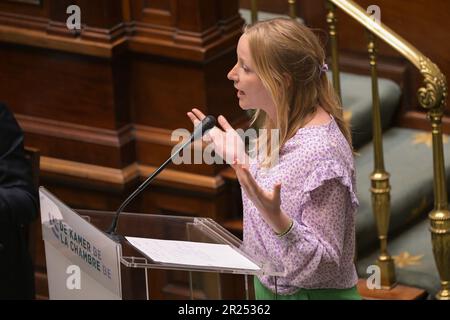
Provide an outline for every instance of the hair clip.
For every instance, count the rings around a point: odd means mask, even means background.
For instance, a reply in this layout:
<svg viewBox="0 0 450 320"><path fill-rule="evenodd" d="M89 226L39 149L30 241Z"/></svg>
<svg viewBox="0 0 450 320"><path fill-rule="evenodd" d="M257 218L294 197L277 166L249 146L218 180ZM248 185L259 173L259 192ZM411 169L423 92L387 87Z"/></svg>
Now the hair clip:
<svg viewBox="0 0 450 320"><path fill-rule="evenodd" d="M325 63L321 66L320 71L323 72L327 72L329 69L327 64Z"/></svg>

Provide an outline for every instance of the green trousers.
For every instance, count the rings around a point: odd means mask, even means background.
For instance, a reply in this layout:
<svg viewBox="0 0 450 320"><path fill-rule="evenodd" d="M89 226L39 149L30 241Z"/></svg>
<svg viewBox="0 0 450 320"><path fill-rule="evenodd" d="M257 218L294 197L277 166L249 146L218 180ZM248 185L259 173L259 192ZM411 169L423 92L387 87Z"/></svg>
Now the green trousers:
<svg viewBox="0 0 450 320"><path fill-rule="evenodd" d="M274 299L283 300L362 300L362 299L357 290L356 286L351 288L345 289L301 289L294 294L286 295L282 295L278 294L278 297L270 290L263 285L255 275L254 280L255 296L257 300L276 300Z"/></svg>

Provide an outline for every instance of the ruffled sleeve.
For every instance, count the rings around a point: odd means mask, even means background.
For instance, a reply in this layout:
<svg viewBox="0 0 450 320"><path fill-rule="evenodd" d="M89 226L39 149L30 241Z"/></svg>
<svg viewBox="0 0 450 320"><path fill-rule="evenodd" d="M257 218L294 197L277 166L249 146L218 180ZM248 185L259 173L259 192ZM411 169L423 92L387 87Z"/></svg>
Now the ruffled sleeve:
<svg viewBox="0 0 450 320"><path fill-rule="evenodd" d="M327 282L333 277L340 277L336 273L343 258L343 248L349 233L348 228L353 228L353 215L358 204L354 186L354 176L352 170L349 170L335 161L321 161L320 165L315 167L307 177L304 184L305 188L301 198L301 204L299 208L299 214L293 217L294 223L291 231L279 239L282 251L282 255L288 276L292 281L292 285L308 285L312 279Z"/></svg>
<svg viewBox="0 0 450 320"><path fill-rule="evenodd" d="M321 186L328 180L336 179L344 186L348 189L349 194L352 205L356 207L360 204L356 195L356 177L353 168L350 168L343 163L336 160L331 159L329 160L320 160L312 171L307 177L303 186L303 192L300 205L302 206L306 203L311 200L311 192Z"/></svg>

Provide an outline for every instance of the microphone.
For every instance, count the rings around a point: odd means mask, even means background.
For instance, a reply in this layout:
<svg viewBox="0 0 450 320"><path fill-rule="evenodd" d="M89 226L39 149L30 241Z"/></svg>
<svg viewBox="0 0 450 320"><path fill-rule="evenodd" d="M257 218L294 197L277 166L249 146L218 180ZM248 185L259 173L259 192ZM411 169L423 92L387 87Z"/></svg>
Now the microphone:
<svg viewBox="0 0 450 320"><path fill-rule="evenodd" d="M129 196L125 200L116 211L115 216L111 224L106 233L111 239L119 243L122 237L116 234L116 232L119 216L125 207L141 192L148 186L151 182L185 147L189 145L195 140L202 137L206 131L213 128L216 124L216 117L209 115L203 119L200 124L195 127L193 132L191 135L189 140L182 145L173 153L169 159L168 159L156 170Z"/></svg>

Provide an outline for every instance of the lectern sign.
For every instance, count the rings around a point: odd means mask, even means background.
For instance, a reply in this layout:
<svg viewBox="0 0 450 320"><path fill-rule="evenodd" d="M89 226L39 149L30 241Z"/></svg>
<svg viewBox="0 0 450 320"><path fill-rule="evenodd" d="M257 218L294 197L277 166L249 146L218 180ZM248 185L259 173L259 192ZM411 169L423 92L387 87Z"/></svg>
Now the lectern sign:
<svg viewBox="0 0 450 320"><path fill-rule="evenodd" d="M50 294L50 298L61 299L121 299L120 262L120 245L110 239L106 235L76 213L43 188L40 188L40 197L42 230L45 244ZM77 274L71 274L69 270L80 270L79 279ZM79 281L79 285L70 285L72 281Z"/></svg>

